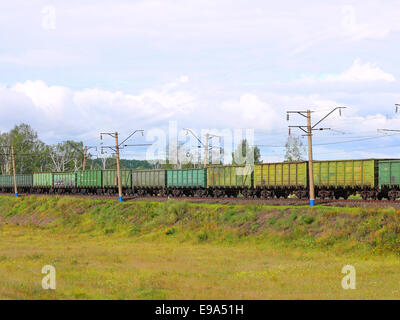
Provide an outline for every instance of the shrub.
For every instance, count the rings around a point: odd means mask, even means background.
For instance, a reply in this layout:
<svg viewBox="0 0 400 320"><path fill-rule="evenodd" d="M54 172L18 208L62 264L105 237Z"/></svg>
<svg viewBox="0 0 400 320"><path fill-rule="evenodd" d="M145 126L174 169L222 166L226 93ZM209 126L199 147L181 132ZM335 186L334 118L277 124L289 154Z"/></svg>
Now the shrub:
<svg viewBox="0 0 400 320"><path fill-rule="evenodd" d="M176 229L174 228L168 228L164 230L164 234L168 236L171 235L175 234L176 233Z"/></svg>
<svg viewBox="0 0 400 320"><path fill-rule="evenodd" d="M309 216L304 216L303 215L302 220L305 224L309 224L308 225L313 223L315 219L316 218Z"/></svg>

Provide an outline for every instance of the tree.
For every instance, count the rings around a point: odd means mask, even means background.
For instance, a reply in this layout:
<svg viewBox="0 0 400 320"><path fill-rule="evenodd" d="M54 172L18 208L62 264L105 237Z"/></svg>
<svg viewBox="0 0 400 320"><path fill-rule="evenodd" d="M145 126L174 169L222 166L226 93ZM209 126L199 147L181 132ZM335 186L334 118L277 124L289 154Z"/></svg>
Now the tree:
<svg viewBox="0 0 400 320"><path fill-rule="evenodd" d="M285 145L286 150L285 157L285 161L289 162L294 161L304 161L305 148L299 136L288 135L287 141Z"/></svg>
<svg viewBox="0 0 400 320"><path fill-rule="evenodd" d="M255 164L260 163L262 163L261 157L261 153L259 148L256 145L254 148L253 146L254 154L254 162Z"/></svg>
<svg viewBox="0 0 400 320"><path fill-rule="evenodd" d="M69 140L62 142L55 145L51 147L50 157L52 161L52 171L59 172L72 171L76 171L81 169L83 160L83 142L77 142Z"/></svg>
<svg viewBox="0 0 400 320"><path fill-rule="evenodd" d="M0 156L1 170L2 174L10 174L11 170L11 161L10 150L9 146L11 145L9 133L2 133L0 136L0 152L1 152Z"/></svg>
<svg viewBox="0 0 400 320"><path fill-rule="evenodd" d="M49 162L48 153L48 149L46 145L38 139L37 132L28 125L23 123L19 125L15 125L13 129L8 132L0 134L0 144L1 146L0 151L1 153L0 158L1 172L4 174L11 174L11 144L14 148L16 171L18 173L32 173L39 170L47 170Z"/></svg>
<svg viewBox="0 0 400 320"><path fill-rule="evenodd" d="M43 172L51 170L51 155L50 157L51 151L51 146L47 145L43 143L37 153L33 159L34 163L34 167L33 172Z"/></svg>
<svg viewBox="0 0 400 320"><path fill-rule="evenodd" d="M246 160L249 156L249 155L253 154L254 164L263 162L259 159L261 158L260 149L256 146L250 147L246 139L243 139L236 149L232 154L232 164L245 164Z"/></svg>
<svg viewBox="0 0 400 320"><path fill-rule="evenodd" d="M104 170L107 168L107 162L109 158L105 157L100 158L101 160L101 169Z"/></svg>
<svg viewBox="0 0 400 320"><path fill-rule="evenodd" d="M162 163L161 166L162 169L174 169L175 165L170 163L169 159L168 159L164 162L166 163Z"/></svg>

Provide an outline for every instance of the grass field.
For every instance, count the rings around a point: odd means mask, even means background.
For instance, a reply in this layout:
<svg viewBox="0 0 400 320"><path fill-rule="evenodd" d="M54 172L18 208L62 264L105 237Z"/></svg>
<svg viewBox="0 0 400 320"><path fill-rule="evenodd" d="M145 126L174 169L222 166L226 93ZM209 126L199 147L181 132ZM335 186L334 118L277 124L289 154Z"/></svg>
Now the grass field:
<svg viewBox="0 0 400 320"><path fill-rule="evenodd" d="M310 209L305 207L290 208L258 206L173 203L126 202L121 204L110 200L98 200L34 197L19 199L0 197L0 299L271 299L396 299L400 298L399 212L391 209L319 208ZM49 263L57 270L57 290L43 290L41 268ZM341 285L343 265L352 264L356 269L356 290L344 290Z"/></svg>

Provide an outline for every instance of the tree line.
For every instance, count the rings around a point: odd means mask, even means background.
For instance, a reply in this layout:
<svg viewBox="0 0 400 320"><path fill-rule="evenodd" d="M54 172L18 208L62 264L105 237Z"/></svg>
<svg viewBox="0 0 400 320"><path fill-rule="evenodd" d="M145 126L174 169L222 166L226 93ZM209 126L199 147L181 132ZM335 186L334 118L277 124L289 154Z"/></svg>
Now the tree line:
<svg viewBox="0 0 400 320"><path fill-rule="evenodd" d="M56 144L49 145L40 140L36 131L28 124L23 123L15 126L8 132L4 132L0 134L0 166L1 174L12 174L11 151L11 144L14 148L16 173L53 172L61 172L76 171L82 169L84 153L84 145L82 141L67 140ZM107 169L115 167L115 158L95 158L88 152L86 163L86 169ZM126 168L151 168L151 164L148 161L121 159L121 167Z"/></svg>

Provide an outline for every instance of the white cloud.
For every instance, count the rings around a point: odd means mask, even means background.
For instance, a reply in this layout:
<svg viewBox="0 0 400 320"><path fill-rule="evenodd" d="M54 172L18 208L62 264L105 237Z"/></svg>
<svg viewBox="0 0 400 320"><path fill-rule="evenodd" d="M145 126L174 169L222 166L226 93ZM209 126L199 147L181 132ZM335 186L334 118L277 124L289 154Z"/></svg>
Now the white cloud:
<svg viewBox="0 0 400 320"><path fill-rule="evenodd" d="M348 83L376 82L395 82L396 80L395 76L382 70L382 69L375 64L370 62L363 63L360 58L356 58L350 68L341 73L337 74L331 74L320 76L304 76L297 81L305 83L315 83L319 82L334 83L341 83L339 82Z"/></svg>
<svg viewBox="0 0 400 320"><path fill-rule="evenodd" d="M30 98L32 102L39 110L47 115L54 117L55 116L59 116L64 110L71 102L72 90L66 87L58 86L48 86L42 81L27 81L24 83L18 83L12 87L12 91L25 95Z"/></svg>
<svg viewBox="0 0 400 320"><path fill-rule="evenodd" d="M104 129L111 130L128 130L141 126L158 125L179 114L183 117L192 111L193 105L189 102L195 98L189 92L181 90L176 84L172 89L168 85L157 89L147 89L136 95L124 93L119 91L112 92L95 88L76 90L62 86L48 86L45 82L37 80L18 83L10 87L0 87L0 110L2 114L0 125L4 129L20 122L25 122L30 124L46 137L52 137L56 135L58 139L65 139L69 137L90 136L95 137L99 131Z"/></svg>
<svg viewBox="0 0 400 320"><path fill-rule="evenodd" d="M75 130L88 133L95 129L107 127L107 129L128 128L139 125L152 126L165 126L169 120L174 119L184 122L189 126L194 125L198 128L212 127L219 128L252 128L256 130L269 131L279 130L286 128L285 111L289 108L307 106L319 112L316 116L335 106L342 105L336 101L317 94L303 95L276 94L268 93L261 96L255 93L245 92L239 92L235 94L236 98L230 98L210 101L206 90L199 96L193 94L193 88L179 80L158 88L148 88L137 94L133 94L120 91L109 91L96 88L91 88L76 90L63 86L50 86L42 81L28 81L16 84L10 87L0 87L0 108L4 119L9 114L14 114L13 110L8 108L7 104L11 103L25 109L26 113L22 112L18 115L22 121L32 122L30 118L34 113L33 121L41 119L40 124L46 123L44 130L49 129L74 134ZM352 120L372 126L367 117ZM385 125L386 117L382 115L376 116L371 119L380 119L381 125ZM345 114L355 116L350 108ZM7 124L0 119L0 123Z"/></svg>
<svg viewBox="0 0 400 320"><path fill-rule="evenodd" d="M282 122L282 116L278 114L276 109L271 105L265 102L261 101L259 97L254 94L244 93L236 100L231 99L222 103L220 107L217 107L215 116L219 121L223 120L227 127L239 128L242 127L255 128L259 129L264 128L270 131L277 128Z"/></svg>
<svg viewBox="0 0 400 320"><path fill-rule="evenodd" d="M374 64L369 62L363 64L361 60L357 58L349 69L342 73L338 75L329 75L324 78L324 80L329 81L357 82L374 81L383 81L392 82L396 81L395 77L392 74L385 72L380 68Z"/></svg>

